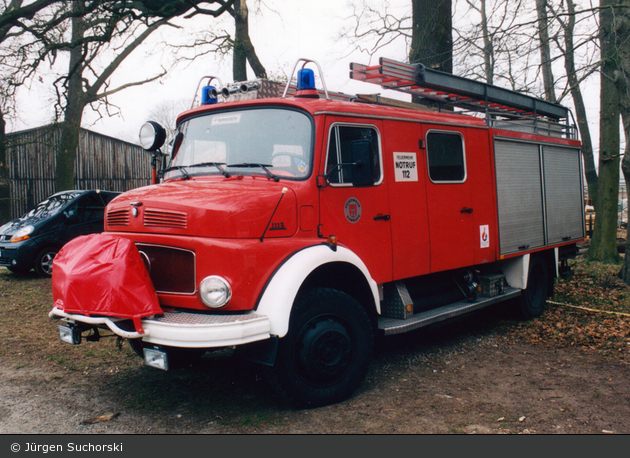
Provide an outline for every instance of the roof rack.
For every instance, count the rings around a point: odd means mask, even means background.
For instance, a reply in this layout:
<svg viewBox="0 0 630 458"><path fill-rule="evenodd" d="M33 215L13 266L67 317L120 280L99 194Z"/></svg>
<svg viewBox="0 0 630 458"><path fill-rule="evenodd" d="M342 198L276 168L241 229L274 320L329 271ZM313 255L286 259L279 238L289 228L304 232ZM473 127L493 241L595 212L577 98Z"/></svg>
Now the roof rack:
<svg viewBox="0 0 630 458"><path fill-rule="evenodd" d="M390 89L414 95L435 102L440 106L448 105L478 112L485 112L489 122L491 115L512 118L536 118L545 117L556 122L565 119L568 125L569 109L561 105L513 91L470 79L431 69L421 64L407 64L384 58L379 58L379 65L370 66L354 63L350 64L350 78L380 85L383 89Z"/></svg>

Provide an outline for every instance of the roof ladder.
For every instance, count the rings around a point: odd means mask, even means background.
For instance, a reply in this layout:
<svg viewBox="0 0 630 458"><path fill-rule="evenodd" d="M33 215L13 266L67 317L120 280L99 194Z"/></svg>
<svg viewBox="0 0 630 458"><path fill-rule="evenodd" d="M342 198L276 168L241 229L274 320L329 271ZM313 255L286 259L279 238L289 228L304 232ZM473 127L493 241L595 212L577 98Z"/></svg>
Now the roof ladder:
<svg viewBox="0 0 630 458"><path fill-rule="evenodd" d="M448 105L479 112L485 112L488 120L489 115L513 118L534 118L545 117L556 122L564 119L568 124L569 110L561 105L527 95L474 80L427 68L421 64L407 64L384 58L379 58L379 65L367 66L355 63L350 64L350 78L380 85L384 89L390 89L417 96L435 102L439 105Z"/></svg>

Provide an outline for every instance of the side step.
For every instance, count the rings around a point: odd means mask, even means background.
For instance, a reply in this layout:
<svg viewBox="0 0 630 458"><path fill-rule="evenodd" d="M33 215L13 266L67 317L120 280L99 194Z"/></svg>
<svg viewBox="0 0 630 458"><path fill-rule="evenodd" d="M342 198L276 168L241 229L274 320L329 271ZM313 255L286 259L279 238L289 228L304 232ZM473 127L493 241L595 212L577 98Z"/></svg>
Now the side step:
<svg viewBox="0 0 630 458"><path fill-rule="evenodd" d="M483 308L496 303L520 296L522 290L514 288L506 287L504 293L496 296L479 298L475 301L471 302L464 300L419 313L407 319L401 319L380 317L378 320L378 329L384 331L384 335L390 335L399 334L417 329L441 321L461 315Z"/></svg>

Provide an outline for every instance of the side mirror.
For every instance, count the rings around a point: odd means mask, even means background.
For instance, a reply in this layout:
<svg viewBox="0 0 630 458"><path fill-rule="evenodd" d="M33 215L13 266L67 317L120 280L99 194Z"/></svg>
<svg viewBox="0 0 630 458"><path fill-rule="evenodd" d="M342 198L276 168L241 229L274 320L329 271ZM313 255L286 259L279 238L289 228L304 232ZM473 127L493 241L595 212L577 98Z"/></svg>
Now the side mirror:
<svg viewBox="0 0 630 458"><path fill-rule="evenodd" d="M373 173L375 164L372 152L372 142L365 140L352 141L351 147L352 157L352 184L356 187L365 187L374 185L374 180Z"/></svg>
<svg viewBox="0 0 630 458"><path fill-rule="evenodd" d="M142 148L149 152L154 152L163 146L166 138L166 130L159 124L153 121L149 121L142 126L139 133L139 141Z"/></svg>

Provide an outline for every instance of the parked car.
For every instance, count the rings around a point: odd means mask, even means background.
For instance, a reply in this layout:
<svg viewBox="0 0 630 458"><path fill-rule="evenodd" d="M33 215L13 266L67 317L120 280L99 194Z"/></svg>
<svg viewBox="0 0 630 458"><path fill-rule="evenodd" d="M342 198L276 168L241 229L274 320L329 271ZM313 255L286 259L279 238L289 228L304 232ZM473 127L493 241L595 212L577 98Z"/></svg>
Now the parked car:
<svg viewBox="0 0 630 458"><path fill-rule="evenodd" d="M52 273L53 259L63 245L77 236L100 232L104 231L104 210L107 204L120 193L96 190L72 190L57 193L40 202L35 208L24 215L0 227L0 266L4 266L16 274L22 274L34 269L39 276L50 277Z"/></svg>

